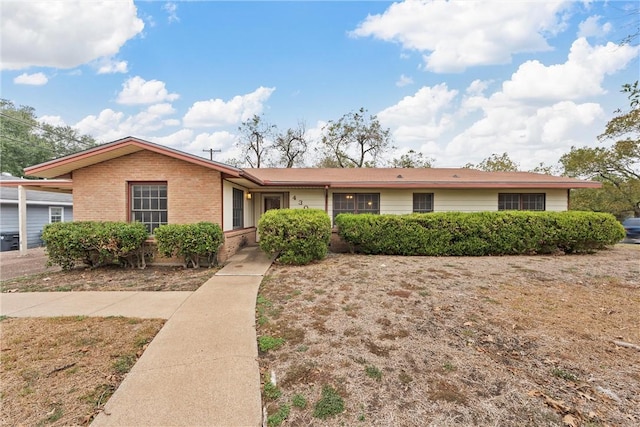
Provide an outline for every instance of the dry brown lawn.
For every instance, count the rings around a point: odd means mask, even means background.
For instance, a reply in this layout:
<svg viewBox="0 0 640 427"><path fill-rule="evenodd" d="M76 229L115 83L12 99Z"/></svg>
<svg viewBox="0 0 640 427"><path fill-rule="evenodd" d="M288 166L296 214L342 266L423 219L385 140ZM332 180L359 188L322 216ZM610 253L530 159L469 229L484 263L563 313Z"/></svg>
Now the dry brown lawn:
<svg viewBox="0 0 640 427"><path fill-rule="evenodd" d="M16 318L5 318L0 321L0 426L54 426L87 425L102 408L146 347L163 325L165 320L114 317L108 318L79 317L41 318L20 319ZM194 291L215 273L215 269L184 269L180 267L149 267L144 270L106 267L97 269L80 268L65 272L51 272L0 282L2 292L53 291Z"/></svg>
<svg viewBox="0 0 640 427"><path fill-rule="evenodd" d="M640 245L617 245L614 249L588 255L493 257L404 257L330 254L325 260L309 266L296 267L275 265L261 286L257 309L258 334L286 340L280 348L261 353L259 365L267 383L274 379L278 390L262 393L273 426L279 415L289 414L283 425L300 426L318 425L433 426L640 426L640 347L625 347L617 344L640 345ZM344 400L344 411L323 420L313 417L324 386L330 385Z"/></svg>

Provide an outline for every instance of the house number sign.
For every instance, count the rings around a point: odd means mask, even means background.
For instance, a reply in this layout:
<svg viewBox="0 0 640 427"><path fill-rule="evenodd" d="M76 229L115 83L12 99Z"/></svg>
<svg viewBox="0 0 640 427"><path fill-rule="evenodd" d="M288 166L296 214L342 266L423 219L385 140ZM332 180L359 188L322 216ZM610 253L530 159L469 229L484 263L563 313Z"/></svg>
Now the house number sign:
<svg viewBox="0 0 640 427"><path fill-rule="evenodd" d="M303 206L304 209L308 209L309 208L308 205L304 205L304 203L302 199L298 200L296 195L293 195L292 198L292 200L297 201L297 205L302 206Z"/></svg>

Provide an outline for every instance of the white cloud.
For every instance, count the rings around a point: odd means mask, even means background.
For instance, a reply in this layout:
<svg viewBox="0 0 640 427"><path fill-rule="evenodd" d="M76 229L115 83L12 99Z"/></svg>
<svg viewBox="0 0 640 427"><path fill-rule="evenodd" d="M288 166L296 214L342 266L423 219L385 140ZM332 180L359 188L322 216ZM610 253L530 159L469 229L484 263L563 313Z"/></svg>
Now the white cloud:
<svg viewBox="0 0 640 427"><path fill-rule="evenodd" d="M47 76L41 72L30 74L24 73L14 78L13 82L16 84L27 85L39 86L47 84L48 80Z"/></svg>
<svg viewBox="0 0 640 427"><path fill-rule="evenodd" d="M452 166L461 166L469 162L477 162L495 153L500 154L506 151L511 158L517 161L523 169L533 168L541 162L553 164L574 145L581 145L595 141L593 125L599 125L604 113L599 104L591 103L577 104L572 101L563 101L540 107L508 100L502 93L498 92L487 98L483 108L483 117L473 123L457 135L436 154L436 159L446 159Z"/></svg>
<svg viewBox="0 0 640 427"><path fill-rule="evenodd" d="M128 72L128 65L127 61L119 61L112 58L104 58L98 61L98 69L97 73L100 74L126 73Z"/></svg>
<svg viewBox="0 0 640 427"><path fill-rule="evenodd" d="M166 128L166 127L180 125L178 120L165 117L176 112L170 104L165 103L150 106L146 109L134 115L126 115L122 112L118 112L111 109L106 109L102 111L97 115L90 115L84 118L74 126L82 133L91 135L95 138L102 141L109 141L118 139L127 136L136 136L144 138L144 135L149 135Z"/></svg>
<svg viewBox="0 0 640 427"><path fill-rule="evenodd" d="M226 102L221 99L211 99L207 101L198 101L193 104L183 118L184 125L188 127L214 127L237 124L250 118L254 115L259 114L263 111L264 104L275 90L275 88L270 88L260 87L253 92L245 95L239 95Z"/></svg>
<svg viewBox="0 0 640 427"><path fill-rule="evenodd" d="M46 115L38 118L39 123L48 124L54 126L66 126L66 124L64 120L63 120L61 116L52 116Z"/></svg>
<svg viewBox="0 0 640 427"><path fill-rule="evenodd" d="M455 89L450 91L444 83L431 87L425 86L420 89L412 96L406 96L396 104L378 113L377 117L384 126L392 129L394 139L404 145L415 146L416 143L435 139L452 125L451 117L445 113L458 93Z"/></svg>
<svg viewBox="0 0 640 427"><path fill-rule="evenodd" d="M163 116L172 114L176 111L170 103L160 103L162 104L157 104L149 106L147 109L148 112L159 116Z"/></svg>
<svg viewBox="0 0 640 427"><path fill-rule="evenodd" d="M590 37L602 37L611 31L612 27L610 23L607 22L601 25L599 22L602 17L598 15L594 15L589 17L585 20L580 23L579 26L578 36L587 38Z"/></svg>
<svg viewBox="0 0 640 427"><path fill-rule="evenodd" d="M72 68L100 58L115 55L124 44L143 30L144 24L137 16L137 10L132 0L120 1L101 1L66 0L64 1L3 1L0 17L0 37L2 41L0 48L1 65L3 69L21 69L33 66L43 66L59 68Z"/></svg>
<svg viewBox="0 0 640 427"><path fill-rule="evenodd" d="M187 147L193 137L193 131L190 129L181 129L169 135L161 137L148 137L143 139L162 145L164 145L183 151L187 151L186 147Z"/></svg>
<svg viewBox="0 0 640 427"><path fill-rule="evenodd" d="M482 95L487 88L488 88L489 82L476 79L467 87L466 92L469 95Z"/></svg>
<svg viewBox="0 0 640 427"><path fill-rule="evenodd" d="M169 23L177 22L181 21L177 15L177 4L173 2L168 2L164 4L162 8L166 11L168 15L168 19Z"/></svg>
<svg viewBox="0 0 640 427"><path fill-rule="evenodd" d="M402 74L396 83L396 86L401 87L403 87L414 83L413 79L410 77L406 76L403 74Z"/></svg>
<svg viewBox="0 0 640 427"><path fill-rule="evenodd" d="M147 81L137 75L127 80L123 85L123 89L118 95L116 102L120 104L132 105L141 104L148 104L166 101L173 101L179 98L177 93L170 94L165 87L165 83L157 80L151 80Z"/></svg>
<svg viewBox="0 0 640 427"><path fill-rule="evenodd" d="M530 60L522 64L512 76L510 80L503 83L503 90L505 94L514 99L547 99L552 100L577 99L606 93L601 84L605 75L610 75L626 67L629 62L638 54L638 47L626 45L621 46L610 42L603 46L591 46L585 38L578 38L572 45L566 63L546 66L536 60Z"/></svg>
<svg viewBox="0 0 640 427"><path fill-rule="evenodd" d="M551 49L546 40L546 36L563 30L566 25L562 13L572 5L570 1L557 0L540 2L507 1L442 1L408 0L400 3L393 3L383 14L368 16L350 35L358 37L373 37L386 41L398 42L404 49L423 52L426 68L431 71L440 72L461 71L471 66L509 63L514 53L547 51Z"/></svg>

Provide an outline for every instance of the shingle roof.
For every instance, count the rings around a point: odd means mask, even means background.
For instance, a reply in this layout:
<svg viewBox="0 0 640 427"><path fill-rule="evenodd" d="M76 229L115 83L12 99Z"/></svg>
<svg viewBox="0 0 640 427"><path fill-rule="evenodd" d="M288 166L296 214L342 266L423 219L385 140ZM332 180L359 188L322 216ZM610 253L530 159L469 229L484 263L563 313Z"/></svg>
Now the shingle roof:
<svg viewBox="0 0 640 427"><path fill-rule="evenodd" d="M263 184L269 186L327 186L333 188L360 188L364 187L395 188L412 188L421 187L444 188L507 188L511 187L524 188L599 188L600 183L575 179L528 172L488 172L464 168L332 168L294 168L288 169L276 168L244 169L245 175L250 175Z"/></svg>
<svg viewBox="0 0 640 427"><path fill-rule="evenodd" d="M74 170L142 150L148 150L220 171L228 178L241 180L245 178L248 184L260 186L301 187L301 186L343 188L515 188L599 188L601 183L526 172L487 172L470 169L436 168L419 168L411 169L389 168L332 168L290 168L241 169L132 137L128 137L68 156L26 168L25 173L43 178L64 177Z"/></svg>
<svg viewBox="0 0 640 427"><path fill-rule="evenodd" d="M69 204L73 202L73 196L70 194L57 193L44 191L38 191L26 190L26 197L27 203L36 202L50 202L51 204L60 203ZM0 187L0 199L4 201L15 201L17 204L18 198L18 189L14 187Z"/></svg>

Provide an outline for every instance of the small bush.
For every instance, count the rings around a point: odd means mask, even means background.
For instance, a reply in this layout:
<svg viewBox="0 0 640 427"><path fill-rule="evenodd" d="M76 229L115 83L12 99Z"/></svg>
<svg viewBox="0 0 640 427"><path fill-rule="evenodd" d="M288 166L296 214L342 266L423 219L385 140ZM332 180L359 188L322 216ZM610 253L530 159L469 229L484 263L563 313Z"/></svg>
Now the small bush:
<svg viewBox="0 0 640 427"><path fill-rule="evenodd" d="M290 406L286 404L281 404L278 409L278 411L271 415L267 417L267 427L275 427L280 426L285 419L289 417L290 411Z"/></svg>
<svg viewBox="0 0 640 427"><path fill-rule="evenodd" d="M262 336L258 338L258 346L261 352L266 352L270 350L274 350L280 348L284 344L285 340L282 338L277 338L269 336Z"/></svg>
<svg viewBox="0 0 640 427"><path fill-rule="evenodd" d="M43 230L42 239L45 243L50 265L58 265L65 270L73 268L77 262L82 262L92 267L97 267L104 264L117 263L134 265L133 258L137 258L139 267L143 261L141 249L148 235L145 226L139 223L78 221L76 222L61 222L46 225Z"/></svg>
<svg viewBox="0 0 640 427"><path fill-rule="evenodd" d="M263 393L266 398L272 400L279 398L282 394L281 390L278 387L268 380L264 383L263 389Z"/></svg>
<svg viewBox="0 0 640 427"><path fill-rule="evenodd" d="M183 264L186 269L191 264L194 268L199 268L201 258L206 259L210 267L215 264L218 251L224 241L224 235L221 227L217 224L206 222L201 222L194 224L172 224L162 225L154 230L154 235L157 242L159 253L167 257L179 257L183 259Z"/></svg>
<svg viewBox="0 0 640 427"><path fill-rule="evenodd" d="M278 260L285 264L303 265L324 258L328 250L331 234L331 222L328 216L324 211L317 209L281 209L267 211L260 219L258 226L260 237L260 246L262 250L270 254L278 254Z"/></svg>
<svg viewBox="0 0 640 427"><path fill-rule="evenodd" d="M301 394L297 394L293 396L292 401L293 406L303 409L307 407L307 401L305 397Z"/></svg>
<svg viewBox="0 0 640 427"><path fill-rule="evenodd" d="M329 385L325 385L323 388L320 400L316 404L314 409L313 416L317 418L324 419L338 414L344 411L344 401L335 389Z"/></svg>
<svg viewBox="0 0 640 427"><path fill-rule="evenodd" d="M404 215L340 214L336 218L340 236L351 246L352 250L370 254L444 256L465 256L508 255L563 252L590 252L616 243L624 237L624 230L612 215L592 212L490 212L462 213L454 212Z"/></svg>

